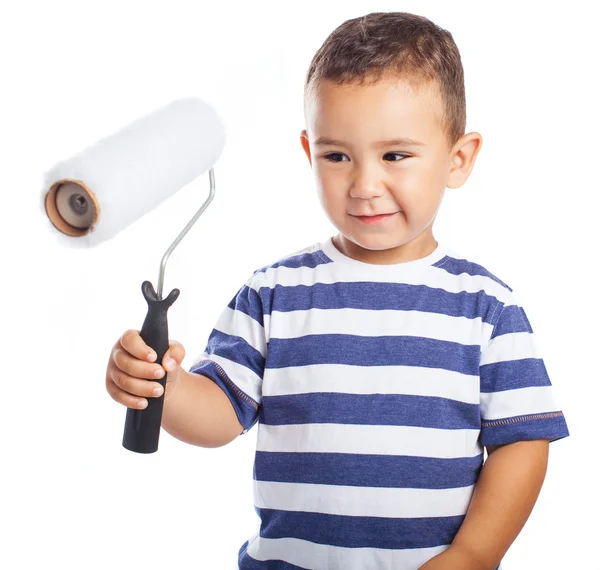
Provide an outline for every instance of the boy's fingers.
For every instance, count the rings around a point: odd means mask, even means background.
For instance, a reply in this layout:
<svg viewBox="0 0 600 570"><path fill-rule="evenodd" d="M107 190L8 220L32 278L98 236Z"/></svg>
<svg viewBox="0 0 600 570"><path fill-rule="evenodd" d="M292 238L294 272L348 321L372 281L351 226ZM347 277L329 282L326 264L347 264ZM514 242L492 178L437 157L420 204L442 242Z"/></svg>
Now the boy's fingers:
<svg viewBox="0 0 600 570"><path fill-rule="evenodd" d="M137 378L148 379L156 379L164 377L164 370L158 363L150 363L136 358L122 348L117 347L113 352L113 359L118 369L126 373L130 376Z"/></svg>
<svg viewBox="0 0 600 570"><path fill-rule="evenodd" d="M146 344L140 335L140 331L131 329L129 329L123 333L120 339L121 346L128 352L137 358L144 361L153 362L156 358L156 354L154 350ZM149 358L149 353L152 353L153 358Z"/></svg>
<svg viewBox="0 0 600 570"><path fill-rule="evenodd" d="M126 394L130 396L149 397L156 397L161 394L154 394L154 390L158 388L162 392L162 386L157 382L150 382L146 380L132 377L120 371L116 370L112 374L110 378L111 382L107 383L107 388L114 388L109 385L113 384ZM132 398L125 398L132 403ZM123 396L118 391L117 394Z"/></svg>
<svg viewBox="0 0 600 570"><path fill-rule="evenodd" d="M137 359L149 362L155 362L156 354L153 349L146 344L140 335L140 331L129 329L121 337L119 342L123 349ZM183 360L185 356L185 350L182 344L174 340L169 340L169 347L164 356L161 365L168 371L174 370ZM149 353L152 353L153 358L149 358ZM148 377L145 375L140 374L140 377ZM170 359L175 362L169 364Z"/></svg>
<svg viewBox="0 0 600 570"><path fill-rule="evenodd" d="M143 409L147 406L148 402L147 398L142 397L126 391L121 388L113 379L107 382L107 390L110 396L116 401L130 408L137 409ZM156 397L153 393L150 397ZM148 384L152 384L145 381Z"/></svg>

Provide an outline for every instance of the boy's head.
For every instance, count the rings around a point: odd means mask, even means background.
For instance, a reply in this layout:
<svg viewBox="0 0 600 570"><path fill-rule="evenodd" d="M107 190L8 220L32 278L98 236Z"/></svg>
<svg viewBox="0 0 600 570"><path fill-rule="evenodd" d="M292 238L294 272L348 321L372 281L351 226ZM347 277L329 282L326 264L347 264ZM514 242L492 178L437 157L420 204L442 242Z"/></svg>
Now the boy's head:
<svg viewBox="0 0 600 570"><path fill-rule="evenodd" d="M340 232L337 247L352 258L371 263L396 263L420 258L432 252L437 245L432 234L432 226L446 187L459 188L469 176L482 143L479 133L464 134L466 121L463 70L459 52L450 34L423 17L406 13L393 12L371 14L344 22L329 36L313 58L306 78L304 108L307 129L301 132L301 143L313 168L320 200L330 220ZM394 214L376 223L357 217Z"/></svg>

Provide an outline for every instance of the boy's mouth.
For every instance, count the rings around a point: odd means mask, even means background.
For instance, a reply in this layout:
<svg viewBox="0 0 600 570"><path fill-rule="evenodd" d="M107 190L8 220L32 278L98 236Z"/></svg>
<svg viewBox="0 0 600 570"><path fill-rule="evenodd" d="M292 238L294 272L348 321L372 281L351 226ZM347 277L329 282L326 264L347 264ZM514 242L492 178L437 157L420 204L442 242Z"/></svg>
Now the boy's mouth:
<svg viewBox="0 0 600 570"><path fill-rule="evenodd" d="M370 224L374 224L383 222L391 218L400 212L395 212L393 213L385 214L381 214L369 216L352 216L364 223Z"/></svg>

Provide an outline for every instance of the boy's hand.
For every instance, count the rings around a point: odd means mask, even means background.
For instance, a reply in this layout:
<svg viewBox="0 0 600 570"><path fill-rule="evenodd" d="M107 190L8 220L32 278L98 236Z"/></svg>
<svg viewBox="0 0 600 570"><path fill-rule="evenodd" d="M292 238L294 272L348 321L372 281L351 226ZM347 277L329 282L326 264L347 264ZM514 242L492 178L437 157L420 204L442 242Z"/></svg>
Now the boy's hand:
<svg viewBox="0 0 600 570"><path fill-rule="evenodd" d="M456 546L451 545L448 549L432 558L417 570L496 570L493 568L486 568L468 552Z"/></svg>
<svg viewBox="0 0 600 570"><path fill-rule="evenodd" d="M144 409L147 405L147 397L160 397L163 393L163 389L160 383L147 381L162 378L167 370L165 401L173 390L180 371L180 366L185 356L185 349L178 341L169 341L169 347L164 356L162 364L152 364L156 358L156 354L143 340L140 335L140 331L130 329L125 332L112 348L110 355L106 373L106 388L111 397L116 401L130 408L137 409ZM158 370L160 375L154 375ZM158 393L153 392L158 388ZM174 363L168 363L172 359Z"/></svg>

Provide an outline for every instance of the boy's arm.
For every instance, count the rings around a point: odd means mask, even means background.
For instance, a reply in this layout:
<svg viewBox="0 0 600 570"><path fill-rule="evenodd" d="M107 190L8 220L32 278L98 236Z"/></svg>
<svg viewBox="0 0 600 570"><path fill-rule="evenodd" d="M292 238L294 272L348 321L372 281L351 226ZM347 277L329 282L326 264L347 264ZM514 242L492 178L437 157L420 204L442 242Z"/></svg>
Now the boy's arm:
<svg viewBox="0 0 600 570"><path fill-rule="evenodd" d="M235 439L244 430L228 397L220 387L208 377L199 374L191 373L179 367L176 372L179 376L173 383L173 389L166 393L163 407L162 426L168 433L180 440L193 445L211 448L223 446Z"/></svg>
<svg viewBox="0 0 600 570"><path fill-rule="evenodd" d="M439 555L433 558L421 567L422 570L436 570L440 568L451 568L445 564L447 559L464 560L458 568L466 570L495 570L510 546L521 531L531 512L539 495L547 470L549 447L549 439L538 439L493 446L486 446L489 456L484 463L465 518L450 547Z"/></svg>

